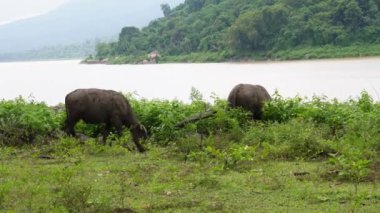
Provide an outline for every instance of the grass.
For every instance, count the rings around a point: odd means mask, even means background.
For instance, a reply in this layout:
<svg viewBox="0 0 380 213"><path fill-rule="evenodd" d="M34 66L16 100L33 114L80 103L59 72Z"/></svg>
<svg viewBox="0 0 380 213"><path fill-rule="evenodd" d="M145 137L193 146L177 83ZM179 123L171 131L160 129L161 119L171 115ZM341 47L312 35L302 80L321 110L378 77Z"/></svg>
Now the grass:
<svg viewBox="0 0 380 213"><path fill-rule="evenodd" d="M114 135L108 138L107 145L101 145L97 134L100 129L82 122L76 126L77 132L87 135L76 138L68 137L61 131L65 115L64 108L60 106L52 108L40 103L19 99L0 102L0 212L218 212L377 212L380 206L380 190L378 186L380 179L380 104L376 102L364 91L358 99L342 102L321 97L284 99L276 91L271 101L265 104L263 111L265 119L261 121L252 121L249 114L239 109L226 109L227 102L218 98L212 103L203 102L200 92L193 88L191 93L192 103L186 104L179 101L137 99L127 96L137 116L150 132L150 138L142 143L150 150L143 154L136 152L128 130L119 138ZM215 112L215 116L186 125L183 129L175 128L176 124L194 114L211 110Z"/></svg>
<svg viewBox="0 0 380 213"><path fill-rule="evenodd" d="M315 59L339 58L356 57L380 56L380 44L354 44L350 46L335 46L329 45L318 47L305 47L297 48L290 50L286 50L274 51L272 57L281 60L292 60Z"/></svg>
<svg viewBox="0 0 380 213"><path fill-rule="evenodd" d="M284 161L276 161L252 162L245 166L244 171L234 170L217 170L213 166L180 160L177 156L175 149L168 147L164 148L150 145L150 151L145 154L140 154L136 152L89 154L88 150L92 148L102 149L100 145L87 144L83 145L78 145L71 148L76 150L76 154L81 156L80 161L73 158L58 157L51 159L39 159L40 151L50 146L37 148L33 151L29 149L12 150L16 152L1 159L1 179L0 202L3 211L28 212L57 212L70 210L82 212L114 212L120 210L128 210L138 212L203 212L207 211L224 212L250 212L254 211L265 212L376 212L380 207L380 191L376 182L361 182L356 192L352 183L326 180L321 177L327 167L326 162Z"/></svg>

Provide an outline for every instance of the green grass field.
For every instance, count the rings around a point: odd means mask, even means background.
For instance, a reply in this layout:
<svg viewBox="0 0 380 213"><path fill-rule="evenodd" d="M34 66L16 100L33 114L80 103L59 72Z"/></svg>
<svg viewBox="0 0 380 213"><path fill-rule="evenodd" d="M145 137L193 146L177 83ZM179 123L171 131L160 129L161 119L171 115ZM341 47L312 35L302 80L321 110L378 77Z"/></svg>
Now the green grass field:
<svg viewBox="0 0 380 213"><path fill-rule="evenodd" d="M177 149L149 146L150 150L145 154L129 151L116 145L111 148L91 143L83 145L72 144L60 155L45 155L44 150L57 148L48 146L26 149L2 150L1 167L0 207L6 212L126 212L130 211L141 212L297 212L377 212L380 207L380 190L377 182L369 181L359 183L356 187L354 183L327 179L329 165L323 161L304 161L300 160L290 161L250 161L238 166L234 169L220 170L211 163L200 164L179 159ZM40 159L48 156L52 159Z"/></svg>
<svg viewBox="0 0 380 213"><path fill-rule="evenodd" d="M0 212L377 212L380 208L380 104L376 102L365 92L357 99L343 102L317 97L309 99L297 97L284 100L277 92L263 109L265 119L261 121L252 121L247 113L238 109L226 109L226 101L216 98L213 104L204 102L200 93L194 89L191 95L193 103L187 104L177 101L136 99L131 96L127 96L136 114L149 131L150 137L142 143L150 150L142 154L136 151L129 132L125 131L121 137L109 136L106 145L101 145L97 127L81 123L77 125L78 138L67 137L62 131L65 115L62 107L49 107L44 104L22 99L0 101ZM196 113L205 112L211 109L215 111L215 116L189 124L183 128L174 128L177 123Z"/></svg>

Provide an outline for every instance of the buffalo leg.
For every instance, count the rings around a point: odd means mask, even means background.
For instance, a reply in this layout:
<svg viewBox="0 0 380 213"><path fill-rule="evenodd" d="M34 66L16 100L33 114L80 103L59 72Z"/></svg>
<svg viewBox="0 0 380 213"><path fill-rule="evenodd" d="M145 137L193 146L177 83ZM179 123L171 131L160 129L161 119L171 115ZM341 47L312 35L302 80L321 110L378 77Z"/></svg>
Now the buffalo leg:
<svg viewBox="0 0 380 213"><path fill-rule="evenodd" d="M146 151L144 147L140 144L139 140L140 140L139 132L143 130L138 129L141 127L139 125L134 127L131 130L131 131L133 139L133 141L135 144L139 152L144 152Z"/></svg>
<svg viewBox="0 0 380 213"><path fill-rule="evenodd" d="M123 129L123 125L120 120L121 119L115 118L114 118L108 123L107 123L105 131L103 133L103 142L105 145L106 139L108 136L111 130L111 127L115 127L117 135L120 137Z"/></svg>
<svg viewBox="0 0 380 213"><path fill-rule="evenodd" d="M140 143L138 137L137 140L134 136L133 139L133 140L139 152L145 152L146 150L145 149Z"/></svg>
<svg viewBox="0 0 380 213"><path fill-rule="evenodd" d="M104 146L106 144L106 140L109 135L111 128L111 126L108 122L103 130L102 135L102 140Z"/></svg>
<svg viewBox="0 0 380 213"><path fill-rule="evenodd" d="M75 136L75 132L74 128L76 124L78 121L77 119L73 119L68 116L67 115L66 124L66 130L65 130L68 135L70 135L74 137Z"/></svg>
<svg viewBox="0 0 380 213"><path fill-rule="evenodd" d="M120 136L122 135L122 121L121 123L120 119L116 118L114 118L111 120L111 124L110 125L114 127L115 127L116 131L119 137Z"/></svg>

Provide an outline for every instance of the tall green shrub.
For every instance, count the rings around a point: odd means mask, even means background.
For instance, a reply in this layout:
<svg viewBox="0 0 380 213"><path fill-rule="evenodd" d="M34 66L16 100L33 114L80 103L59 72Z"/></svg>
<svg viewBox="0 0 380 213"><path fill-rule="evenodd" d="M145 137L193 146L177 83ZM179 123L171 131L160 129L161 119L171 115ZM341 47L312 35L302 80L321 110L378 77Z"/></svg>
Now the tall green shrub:
<svg viewBox="0 0 380 213"><path fill-rule="evenodd" d="M27 143L29 144L35 142L39 138L48 136L52 136L53 133L61 127L63 120L63 114L56 114L52 108L50 108L45 104L32 101L28 101L22 98L16 98L18 99L6 101L4 100L0 102L0 144L5 145L21 145Z"/></svg>

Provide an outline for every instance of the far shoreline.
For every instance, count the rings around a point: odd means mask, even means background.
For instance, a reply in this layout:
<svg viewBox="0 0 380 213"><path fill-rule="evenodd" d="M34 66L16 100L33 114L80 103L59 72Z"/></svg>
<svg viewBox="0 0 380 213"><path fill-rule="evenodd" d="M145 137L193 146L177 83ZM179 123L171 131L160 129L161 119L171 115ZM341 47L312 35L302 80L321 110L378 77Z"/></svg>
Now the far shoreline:
<svg viewBox="0 0 380 213"><path fill-rule="evenodd" d="M63 62L74 61L79 64L88 65L119 65L117 66L124 65L149 65L172 64L257 64L280 63L291 63L298 62L300 63L305 62L340 61L359 60L376 59L380 59L380 54L375 56L368 56L348 57L326 58L299 59L274 60L270 59L266 59L259 60L251 59L229 60L217 62L215 61L204 61L196 62L198 61L191 62L187 61L181 62L176 61L166 62L162 62L150 64L132 63L125 63L119 64L107 63L104 61L98 61L94 60L89 63L84 60L86 59L76 58L49 59L25 60L0 61L1 64L12 63L29 63L52 62Z"/></svg>
<svg viewBox="0 0 380 213"><path fill-rule="evenodd" d="M357 60L376 59L376 58L380 59L380 55L376 55L374 56L361 56L355 57L351 56L347 57L327 58L322 58L300 59L286 59L282 60L282 59L278 60L272 59L243 59L237 60L215 61L182 61L184 62L176 61L166 61L162 62L145 64L141 63L109 63L105 61L101 60L100 61L96 60L91 60L89 63L82 59L66 59L56 61L73 60L78 60L80 64L89 65L149 65L172 64L226 64L254 64L277 63L300 62L326 61L334 61L338 60L340 61Z"/></svg>
<svg viewBox="0 0 380 213"><path fill-rule="evenodd" d="M380 56L362 56L358 57L346 57L332 58L328 58L308 59L298 59L278 60L254 60L238 61L240 60L234 61L229 61L224 63L239 64L258 64L273 63L277 63L296 62L310 62L317 61L315 62L322 61L335 61L339 60L340 61L359 60L374 59L379 59L380 61Z"/></svg>

